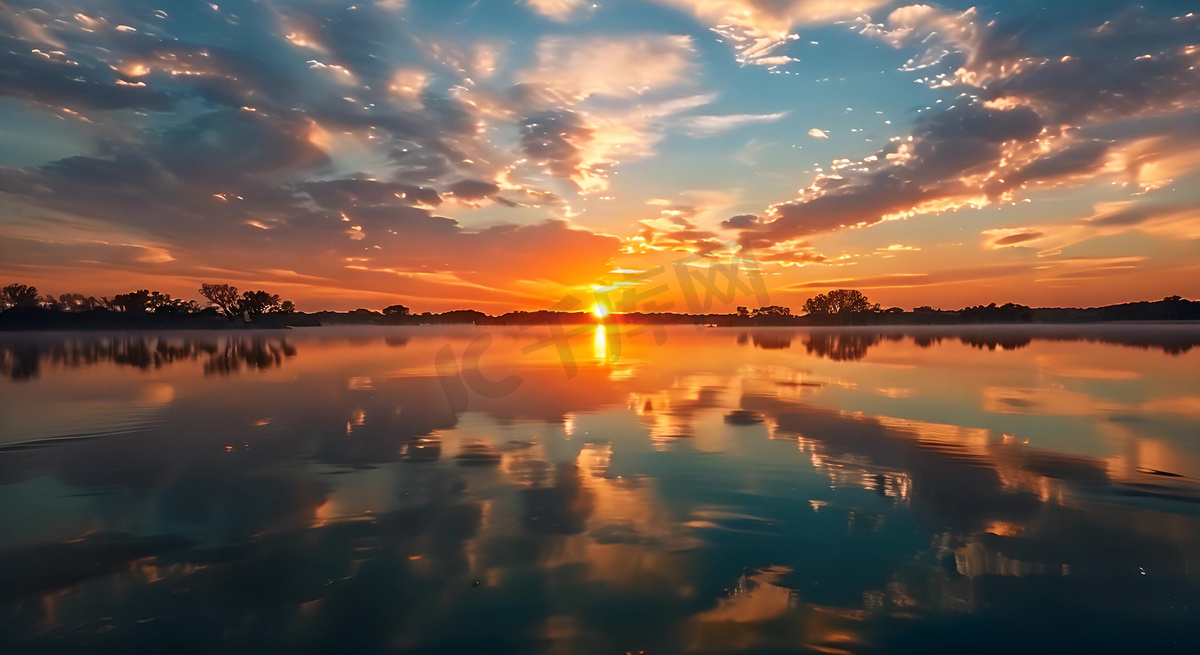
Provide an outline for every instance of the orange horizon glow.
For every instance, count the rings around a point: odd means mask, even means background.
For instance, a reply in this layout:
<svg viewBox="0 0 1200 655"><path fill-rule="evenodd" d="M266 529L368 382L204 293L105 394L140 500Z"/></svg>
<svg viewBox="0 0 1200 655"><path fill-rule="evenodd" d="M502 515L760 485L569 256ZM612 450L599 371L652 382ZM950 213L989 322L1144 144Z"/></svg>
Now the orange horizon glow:
<svg viewBox="0 0 1200 655"><path fill-rule="evenodd" d="M146 276L126 271L80 271L80 281L44 270L10 273L0 266L0 282L30 284L44 294L80 293L98 298L145 288L204 303L197 291L201 282L229 283L242 290L263 289L294 301L300 311L350 311L361 307L377 311L396 302L410 307L414 313L472 309L495 315L513 311L534 311L548 309L566 297L591 299L596 283L565 286L543 283L536 288L528 284L518 293L475 286L451 286L461 292L433 297L404 293L399 289L360 284L353 287L301 282L280 276L258 280L219 276L195 277L182 275ZM1200 264L1172 269L1065 281L1059 285L1038 280L1039 271L990 279L964 279L925 284L919 279L906 286L904 278L858 280L848 277L813 286L812 280L767 287L771 304L781 304L798 313L807 298L837 288L857 288L884 307L898 306L906 310L925 305L948 310L992 303L1012 302L1033 307L1091 307L1142 301L1153 301L1176 295L1192 299L1200 298ZM691 313L676 278L669 275L655 279L668 284L667 292L653 298L659 305L670 304L669 312ZM728 303L713 299L711 313L733 313L737 306L760 306L754 297L741 294ZM602 302L594 301L588 310L600 320L612 313ZM772 277L785 280L812 269L792 267ZM647 311L641 305L634 311Z"/></svg>

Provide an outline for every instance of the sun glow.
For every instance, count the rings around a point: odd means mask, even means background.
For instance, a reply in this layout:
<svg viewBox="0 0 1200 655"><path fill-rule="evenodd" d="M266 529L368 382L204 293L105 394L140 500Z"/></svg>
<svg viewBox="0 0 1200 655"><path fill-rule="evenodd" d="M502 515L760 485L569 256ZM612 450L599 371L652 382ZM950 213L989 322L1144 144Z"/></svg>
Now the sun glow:
<svg viewBox="0 0 1200 655"><path fill-rule="evenodd" d="M602 304L597 303L593 306L591 311L596 318L601 319L605 318L609 313L608 308Z"/></svg>

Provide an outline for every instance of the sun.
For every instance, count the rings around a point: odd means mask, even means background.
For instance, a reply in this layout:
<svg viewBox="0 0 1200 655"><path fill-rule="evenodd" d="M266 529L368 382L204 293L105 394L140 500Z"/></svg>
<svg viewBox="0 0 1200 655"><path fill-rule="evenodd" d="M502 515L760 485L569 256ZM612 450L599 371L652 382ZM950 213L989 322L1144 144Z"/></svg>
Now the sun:
<svg viewBox="0 0 1200 655"><path fill-rule="evenodd" d="M606 317L609 313L608 309L602 304L596 303L598 304L593 305L592 310L591 310L595 317L602 319Z"/></svg>

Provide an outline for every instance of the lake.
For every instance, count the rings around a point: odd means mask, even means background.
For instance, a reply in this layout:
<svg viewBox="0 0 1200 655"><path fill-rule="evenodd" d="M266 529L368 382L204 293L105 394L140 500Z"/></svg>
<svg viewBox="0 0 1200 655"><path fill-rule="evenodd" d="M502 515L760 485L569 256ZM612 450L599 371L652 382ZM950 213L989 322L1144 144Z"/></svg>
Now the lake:
<svg viewBox="0 0 1200 655"><path fill-rule="evenodd" d="M412 327L310 328L284 331L6 334L0 343L0 652L768 653L1200 652L1200 327L1193 324L816 330L669 327L657 329Z"/></svg>

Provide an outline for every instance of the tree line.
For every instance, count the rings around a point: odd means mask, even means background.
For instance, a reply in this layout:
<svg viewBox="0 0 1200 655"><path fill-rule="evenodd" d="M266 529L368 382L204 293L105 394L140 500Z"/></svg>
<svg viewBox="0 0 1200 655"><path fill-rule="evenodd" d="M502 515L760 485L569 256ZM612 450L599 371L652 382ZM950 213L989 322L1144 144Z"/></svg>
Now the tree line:
<svg viewBox="0 0 1200 655"><path fill-rule="evenodd" d="M806 300L802 309L808 315L825 315L867 313L896 313L904 311L896 307L883 310L879 303L872 303L861 291L850 289L837 289L824 294L819 294ZM736 307L738 317L748 318L793 316L790 307L770 305L751 310L747 307Z"/></svg>
<svg viewBox="0 0 1200 655"><path fill-rule="evenodd" d="M0 289L0 311L15 308L31 309L36 308L58 312L79 312L102 311L136 314L190 314L213 312L231 321L241 319L248 322L265 314L291 314L297 312L294 303L279 296L262 290L240 292L236 287L226 284L202 284L198 292L207 302L203 308L197 301L175 298L166 293L144 289L99 298L76 293L42 295L36 287L15 282Z"/></svg>
<svg viewBox="0 0 1200 655"><path fill-rule="evenodd" d="M205 316L250 322L266 315L276 315L275 319L259 321L259 325L283 322L291 325L360 324L413 325L434 324L518 325L550 323L590 323L596 320L590 312L512 311L495 317L475 310L413 313L407 306L396 304L385 307L381 312L363 308L348 312L321 312L297 316L295 304L265 290L242 291L228 284L202 284L198 291L205 303L175 298L165 293L143 289L100 299L79 294L43 295L34 287L16 283L0 288L0 311L15 308L38 308L62 313L113 312L108 322L129 315L194 315L195 320ZM640 312L610 316L613 321L658 324L688 323L721 326L748 326L906 324L1081 322L1124 320L1200 320L1200 304L1174 295L1159 301L1146 301L1086 309L1058 308L1034 308L1014 303L980 305L949 311L926 306L915 307L910 314L897 306L885 309L857 289L837 289L808 298L796 316L788 306L767 305L756 308L737 307L735 313L686 314L682 313ZM16 321L24 326L37 317L27 316ZM55 318L49 322L57 326L64 322Z"/></svg>
<svg viewBox="0 0 1200 655"><path fill-rule="evenodd" d="M290 314L296 311L294 303L262 290L239 292L238 288L227 284L202 284L198 291L207 303L203 309L196 301L173 298L169 294L143 289L101 298L79 294L41 295L35 287L13 283L0 290L0 310L15 307L36 307L65 312L80 312L100 309L128 313L194 313L210 310L232 321L241 318L248 321L264 314L277 313ZM802 310L809 315L841 315L863 313L895 313L904 311L899 308L882 309L878 303L871 303L861 291L849 289L839 289L807 299ZM785 319L793 316L791 308L778 305L769 305L757 308L736 307L736 316L745 319ZM382 309L383 316L396 318L413 316L407 306L396 304ZM351 313L372 313L364 308Z"/></svg>

